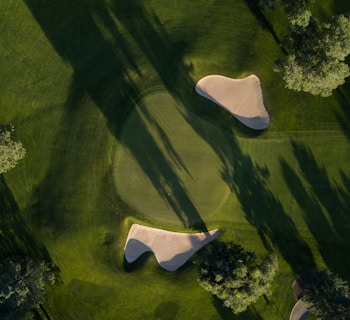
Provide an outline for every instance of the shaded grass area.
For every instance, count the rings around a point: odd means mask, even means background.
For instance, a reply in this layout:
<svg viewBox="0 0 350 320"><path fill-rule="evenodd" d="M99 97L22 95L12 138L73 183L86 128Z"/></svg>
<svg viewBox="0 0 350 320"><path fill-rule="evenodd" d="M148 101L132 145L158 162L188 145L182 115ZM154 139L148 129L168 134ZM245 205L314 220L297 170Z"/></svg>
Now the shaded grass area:
<svg viewBox="0 0 350 320"><path fill-rule="evenodd" d="M273 61L282 53L278 46L281 30L278 20L263 20L252 1L194 1L190 2L66 0L17 0L0 2L0 62L1 70L0 101L2 121L15 124L17 136L28 150L27 157L1 180L1 222L1 257L17 251L50 259L59 267L63 284L53 288L47 306L54 319L179 319L229 319L286 319L294 302L291 285L295 275L305 269L329 267L348 279L349 258L343 253L348 250L349 238L347 234L349 186L348 150L349 114L347 110L349 82L331 98L321 99L284 90L279 76L271 72ZM135 213L115 193L112 175L114 157L124 122L142 96L158 91L160 85L184 106L183 115L185 120L222 161L222 180L231 187L232 196L212 220L198 214L206 228L220 227L224 230L223 239L232 239L250 249L262 254L267 249L277 250L281 259L280 272L272 296L261 300L244 314L235 317L197 285L195 266L190 262L173 275L161 270L152 255L145 256L134 266L123 265L123 248L129 227L134 222L181 231L183 227L147 220L137 220ZM273 119L271 128L257 136L243 127L225 111L195 94L193 88L196 81L205 75L215 72L236 78L253 72L262 79L265 102ZM229 140L230 148L215 141L194 118L193 113L221 129ZM326 137L336 133L336 139ZM261 139L246 139L241 136Z"/></svg>
<svg viewBox="0 0 350 320"><path fill-rule="evenodd" d="M234 167L239 170L233 184L243 213L235 202L230 208L235 210L240 218L245 217L251 224L255 226L265 247L271 246L278 250L296 274L306 269L312 270L318 266L319 253L326 266L348 278L347 270L349 261L346 256L349 245L348 215L349 177L350 172L347 163L349 155L348 141L345 136L326 136L315 133L313 136L284 139L269 140L264 143L257 141L241 141L242 155L240 163ZM317 244L318 253L312 253L308 239L313 239ZM327 145L327 156L325 156L325 145ZM255 163L247 154L255 158Z"/></svg>
<svg viewBox="0 0 350 320"><path fill-rule="evenodd" d="M44 244L40 242L34 234L29 228L20 213L20 211L11 191L7 185L6 181L3 176L0 176L0 205L1 209L0 214L1 219L0 222L0 237L1 241L0 256L0 260L17 255L22 256L27 256L36 258L40 258L48 262L51 262L50 256Z"/></svg>

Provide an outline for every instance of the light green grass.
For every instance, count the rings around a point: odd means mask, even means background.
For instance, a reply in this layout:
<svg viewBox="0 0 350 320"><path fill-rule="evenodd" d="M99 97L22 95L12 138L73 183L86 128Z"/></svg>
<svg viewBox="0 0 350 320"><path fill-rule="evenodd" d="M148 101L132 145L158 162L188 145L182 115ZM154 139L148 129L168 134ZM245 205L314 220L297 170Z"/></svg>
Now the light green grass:
<svg viewBox="0 0 350 320"><path fill-rule="evenodd" d="M14 218L0 220L0 236L30 255L49 257L59 269L61 284L52 288L46 307L53 319L185 319L287 319L294 302L291 285L296 274L312 267L331 269L349 280L348 236L349 158L348 126L349 82L331 97L324 99L284 90L280 75L271 72L273 61L282 53L270 32L258 20L245 1L126 1L64 0L47 2L39 0L14 0L0 2L0 109L1 122L14 124L18 138L27 149L27 154L17 167L5 175L4 198L13 200ZM191 231L179 225L178 220L154 221L126 205L116 193L113 176L117 148L127 148L122 132L125 120L130 121L136 116L131 111L141 100L153 105L160 88L166 92L158 98L168 101L176 99L186 123L181 126L199 142L192 149L201 148L213 156L218 171L219 158L226 159L221 172L232 189L230 196L217 213L199 216L208 229L220 227L223 231L222 240L232 240L258 253L264 253L268 244L279 253L280 269L272 296L261 300L244 314L234 317L197 284L195 266L190 262L177 272L171 273L161 270L152 254L131 265L123 265L123 250L126 237L131 224L136 222L177 231ZM195 93L194 85L202 76L215 73L238 78L255 72L262 81L265 103L272 117L271 128L257 136L242 126L226 112ZM320 16L342 11L331 2L325 0L315 5ZM283 36L283 18L271 12L269 16L278 36ZM164 166L175 165L163 145ZM203 128L210 128L221 140L216 144ZM150 125L151 121L139 118L140 125ZM161 124L156 111L153 126ZM349 9L347 1L341 1L342 10ZM172 136L171 147L181 148ZM7 248L1 248L1 259L5 255ZM21 234L14 235L12 230L21 230Z"/></svg>

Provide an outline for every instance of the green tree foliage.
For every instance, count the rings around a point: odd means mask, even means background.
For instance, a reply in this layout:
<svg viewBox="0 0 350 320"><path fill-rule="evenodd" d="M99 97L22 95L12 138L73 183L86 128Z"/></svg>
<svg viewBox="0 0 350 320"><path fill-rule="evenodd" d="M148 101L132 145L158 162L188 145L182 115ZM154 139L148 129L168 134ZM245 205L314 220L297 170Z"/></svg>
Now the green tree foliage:
<svg viewBox="0 0 350 320"><path fill-rule="evenodd" d="M332 17L329 22L319 25L310 10L310 4L314 1L308 0L259 0L259 4L262 9L266 9L274 10L277 4L282 6L290 22L288 35L284 42L283 47L288 56L276 62L274 70L281 73L286 87L293 90L307 92L313 95L319 95L325 97L330 96L335 88L343 84L348 76L350 76L350 69L345 60L350 53L350 19L349 15L340 15Z"/></svg>
<svg viewBox="0 0 350 320"><path fill-rule="evenodd" d="M293 27L297 27L306 28L310 23L311 17L312 19L312 14L310 10L292 10L288 15L290 22Z"/></svg>
<svg viewBox="0 0 350 320"><path fill-rule="evenodd" d="M341 15L332 17L329 22L319 26L317 22L309 13L305 13L304 17L296 17L290 29L290 34L284 43L288 53L287 57L281 60L276 62L276 66L275 71L282 73L287 88L298 91L308 92L314 95L320 95L324 97L330 96L333 90L344 83L346 77L350 76L350 71L349 66L345 63L345 59L350 53L350 21L349 16ZM304 25L308 22L307 26Z"/></svg>
<svg viewBox="0 0 350 320"><path fill-rule="evenodd" d="M328 271L320 271L313 281L311 286L305 289L303 293L302 299L307 305L309 310L320 320L350 320L350 292L348 283L339 277L339 276Z"/></svg>
<svg viewBox="0 0 350 320"><path fill-rule="evenodd" d="M14 127L10 125L6 126L0 126L0 174L4 173L8 171L16 166L18 161L22 159L25 155L26 151L23 146L21 142L16 141L12 140L11 136L14 130Z"/></svg>
<svg viewBox="0 0 350 320"><path fill-rule="evenodd" d="M3 261L0 266L0 314L2 314L5 319L18 319L18 317L26 319L30 319L31 315L31 310L43 302L46 292L46 285L52 285L55 281L55 277L49 265L42 261L35 261L28 258L24 259L18 257L14 258L9 258Z"/></svg>
<svg viewBox="0 0 350 320"><path fill-rule="evenodd" d="M260 296L270 294L272 281L278 268L277 256L270 254L259 258L252 252L246 251L240 246L231 242L214 242L200 251L197 256L197 263L199 275L199 284L206 290L218 298L222 300L225 307L231 308L233 313L237 314L246 310L249 305L257 301Z"/></svg>

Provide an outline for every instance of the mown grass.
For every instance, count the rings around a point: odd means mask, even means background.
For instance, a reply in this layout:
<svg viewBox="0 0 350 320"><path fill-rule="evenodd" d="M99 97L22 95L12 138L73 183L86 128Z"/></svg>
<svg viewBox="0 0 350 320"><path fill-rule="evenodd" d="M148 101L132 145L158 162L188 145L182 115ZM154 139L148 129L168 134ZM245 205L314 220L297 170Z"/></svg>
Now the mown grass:
<svg viewBox="0 0 350 320"><path fill-rule="evenodd" d="M1 122L14 124L17 138L26 146L27 155L16 168L5 175L1 182L1 257L18 252L51 260L58 268L61 283L52 289L46 307L52 319L287 319L294 302L291 285L295 275L309 269L327 267L349 280L348 236L349 168L347 161L349 157L349 81L330 98L324 99L284 90L280 75L272 72L273 61L283 54L276 41L283 36L283 17L273 13L267 15L269 26L252 1L129 1L64 0L58 1L30 0L0 2L0 90ZM200 216L207 229L222 227L224 240L234 240L249 249L262 253L271 248L280 254L280 269L272 296L261 300L244 314L234 317L196 283L196 267L190 262L173 274L160 269L152 255L147 255L133 265L124 264L123 247L130 225L135 222L178 231L189 230L171 221L158 222L140 215L125 204L116 193L113 178L115 152L123 141L121 134L125 120L142 98L159 90L160 86L183 105L183 116L199 137L207 142L218 156L229 159L223 167L223 178L231 192L229 199L214 217ZM246 129L224 111L194 93L194 85L201 77L213 73L237 78L254 72L261 78L266 105L272 116L272 125L267 131L257 135ZM198 125L197 117L204 119L226 135L230 145L213 143ZM342 11L330 1L324 1L316 6L319 16ZM340 5L348 11L348 6L344 0Z"/></svg>
<svg viewBox="0 0 350 320"><path fill-rule="evenodd" d="M208 122L193 114L182 115L185 111L184 106L162 90L158 91L144 97L135 111L129 117L125 123L121 137L121 145L118 150L116 157L114 176L118 194L132 207L137 211L155 222L165 221L193 228L205 230L203 219L208 220L209 216L214 216L227 198L230 192L228 184L221 177L223 166L234 161L229 141L224 133ZM226 155L218 154L212 145L217 145L226 151ZM200 129L201 135L195 131Z"/></svg>

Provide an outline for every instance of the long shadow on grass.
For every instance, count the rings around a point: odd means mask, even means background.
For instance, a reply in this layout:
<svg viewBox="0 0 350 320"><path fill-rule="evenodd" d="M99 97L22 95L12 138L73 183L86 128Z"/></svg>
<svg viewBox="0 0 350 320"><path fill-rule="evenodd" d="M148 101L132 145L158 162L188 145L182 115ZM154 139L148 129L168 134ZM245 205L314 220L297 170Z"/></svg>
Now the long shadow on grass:
<svg viewBox="0 0 350 320"><path fill-rule="evenodd" d="M185 65L182 59L186 43L181 40L172 40L154 14L146 9L141 1L123 1L119 0L103 1L62 0L58 1L34 0L24 0L59 55L73 67L73 74L70 92L66 102L66 111L62 118L56 140L58 153L52 156L52 167L38 190L41 199L47 198L49 203L43 207L40 203L38 217L50 214L45 223L63 228L65 220L64 215L65 210L62 195L67 196L66 185L69 180L64 177L65 168L73 167L75 158L68 154L63 158L61 153L69 143L72 135L77 134L75 130L82 130L76 124L84 112L83 103L87 96L95 103L104 114L111 131L119 138L123 123L142 95L141 91L155 84L162 84L169 90L181 96L182 87L193 90L193 84L189 76L189 67ZM168 161L153 139L143 122L137 130L150 141L150 149L145 150L143 145L136 141L134 145L127 146L145 171L152 183L176 213L184 225L203 231L207 230L199 214ZM175 184L172 198L166 197L167 192L161 184L169 179ZM50 191L56 176L56 189ZM168 148L175 158L179 158L174 151ZM136 61L142 61L142 71Z"/></svg>
<svg viewBox="0 0 350 320"><path fill-rule="evenodd" d="M173 93L175 98L181 100L182 103L187 104L186 96L189 90L193 92L194 84L189 74L191 67L182 62L185 49L189 47L189 42L172 39L163 27L160 21L154 14L147 11L141 1L126 2L120 1L114 1L112 6L113 12L118 20L129 33L143 54L150 63L157 76L169 92ZM159 148L146 127L141 124L138 128L140 139L135 144L127 146L133 154L151 181L154 187L177 215L180 221L186 226L203 231L208 231L196 208L192 202L181 180L177 175L165 155ZM157 130L166 148L167 152L181 168L187 171L181 160L181 156L176 153L165 133L146 110L143 110L143 115ZM147 149L142 142L145 138L147 142ZM169 191L172 196L168 197Z"/></svg>
<svg viewBox="0 0 350 320"><path fill-rule="evenodd" d="M331 182L326 169L319 165L312 152L309 148L302 143L291 141L295 157L297 158L299 166L298 170L311 188L311 190L305 187L299 176L295 171L285 160L281 159L281 165L285 179L295 199L304 212L307 224L314 237L318 243L319 250L325 262L331 269L340 274L345 274L349 271L350 261L345 252L349 251L350 243L349 228L350 216L349 212L350 194L349 183L350 179L342 171L341 174L343 186L338 185Z"/></svg>
<svg viewBox="0 0 350 320"><path fill-rule="evenodd" d="M350 107L349 109L350 101L350 79L348 78L344 85L343 85L337 89L335 93L342 108L342 112L338 111L335 111L336 116L345 135L348 139L350 142Z"/></svg>
<svg viewBox="0 0 350 320"><path fill-rule="evenodd" d="M126 39L125 32L122 32L116 22L116 18L107 1L59 0L48 1L44 0L24 0L30 10L59 55L73 67L73 74L70 95L67 99L67 108L78 107L82 100L87 94L105 114L112 131L119 132L120 128L128 113L133 107L134 101L138 99L139 91L134 81L141 74L133 55L132 43Z"/></svg>
<svg viewBox="0 0 350 320"><path fill-rule="evenodd" d="M131 55L131 50L122 33L118 29L113 17L105 1L62 0L58 1L32 0L26 0L25 2L59 55L73 67L73 73L69 95L66 100L64 112L59 122L49 169L46 176L36 189L33 196L34 202L30 209L33 219L40 229L48 227L57 232L61 232L70 227L78 225L79 221L73 222L77 210L82 210L75 205L75 198L83 196L86 190L77 185L84 170L93 170L93 163L86 163L86 159L91 159L90 153L95 152L95 156L99 158L99 147L94 145L93 141L94 137L90 132L95 132L96 128L90 128L84 123L90 120L87 115L89 113L87 100L91 98L109 120L108 124L112 132L116 133L120 131L123 122L133 106L139 94L135 84L131 78L130 73L138 75L139 71ZM109 31L114 37L110 37L100 29ZM93 151L91 145L97 147ZM91 143L85 141L90 138Z"/></svg>
<svg viewBox="0 0 350 320"><path fill-rule="evenodd" d="M180 94L181 89L185 88L189 88L193 90L193 80L188 76L191 69L191 65L186 65L183 60L183 55L195 41L195 30L192 30L191 41L185 39L184 35L170 36L163 26L161 22L156 15L145 8L145 6L141 0L126 2L122 0L115 0L112 4L113 13L119 21L125 28L138 46L141 51L153 67L160 78L163 85L170 90Z"/></svg>
<svg viewBox="0 0 350 320"><path fill-rule="evenodd" d="M16 255L25 256L42 259L50 263L51 261L49 254L44 245L37 240L34 235L29 229L26 223L20 213L20 210L13 196L11 191L7 185L5 178L0 174L0 261L5 258Z"/></svg>
<svg viewBox="0 0 350 320"><path fill-rule="evenodd" d="M302 239L295 224L284 209L278 198L276 198L269 188L269 173L268 168L257 166L248 155L243 153L237 141L235 141L234 152L233 189L237 196L241 204L242 209L248 222L255 227L265 246L268 250L277 249L295 273L299 273L306 269L315 267L315 264L312 253L306 242Z"/></svg>
<svg viewBox="0 0 350 320"><path fill-rule="evenodd" d="M273 26L267 18L264 13L263 10L256 0L245 0L246 5L247 5L250 10L262 27L268 30L271 34L276 43L280 48L285 55L287 55L287 51L282 47L282 44L276 32L275 31Z"/></svg>
<svg viewBox="0 0 350 320"><path fill-rule="evenodd" d="M135 139L129 139L128 147L131 151L140 166L150 179L154 188L158 191L160 197L170 206L184 226L203 231L208 231L203 220L202 220L198 211L192 202L186 190L185 186L172 167L171 163L166 158L166 156L155 141L138 114L138 137ZM180 156L175 153L171 153L168 146L168 152L173 154L179 165L183 167Z"/></svg>

